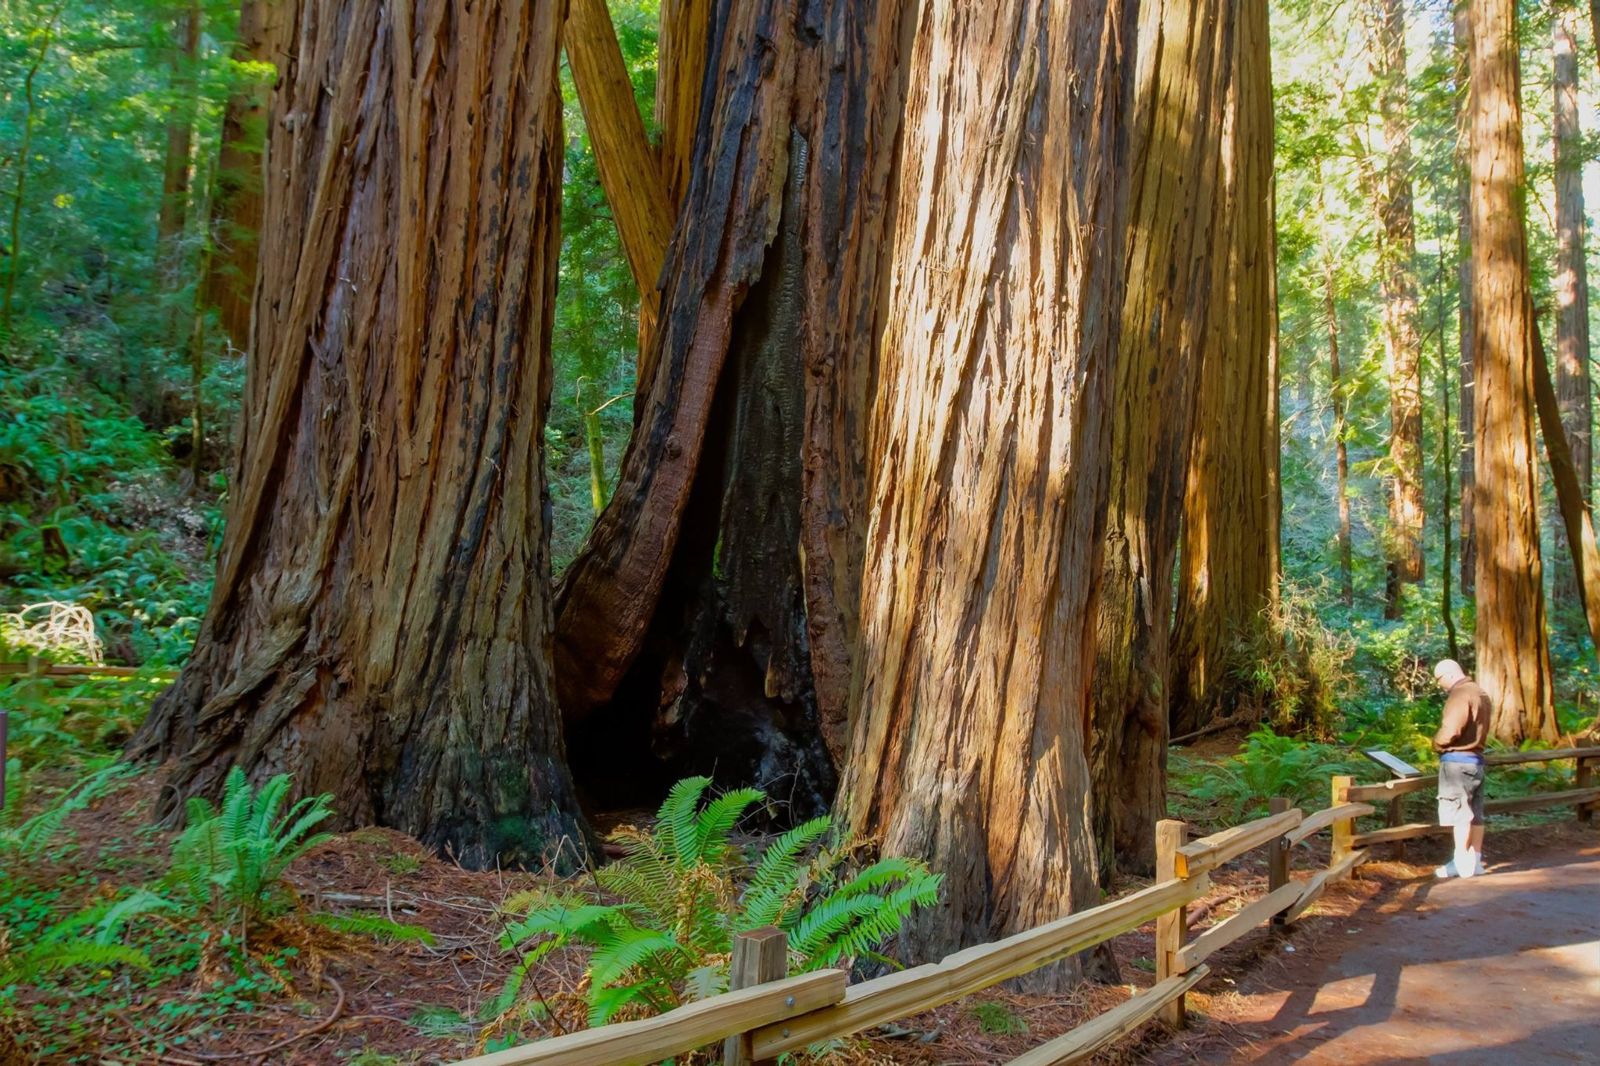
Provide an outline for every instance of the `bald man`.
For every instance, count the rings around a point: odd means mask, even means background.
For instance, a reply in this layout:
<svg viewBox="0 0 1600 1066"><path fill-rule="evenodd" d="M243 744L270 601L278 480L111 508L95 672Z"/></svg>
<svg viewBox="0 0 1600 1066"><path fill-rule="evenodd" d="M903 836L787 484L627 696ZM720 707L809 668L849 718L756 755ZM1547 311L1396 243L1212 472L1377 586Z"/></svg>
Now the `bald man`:
<svg viewBox="0 0 1600 1066"><path fill-rule="evenodd" d="M1438 804L1439 825L1452 827L1455 846L1454 858L1434 871L1439 878L1472 877L1482 872L1482 851L1484 828L1485 743L1489 732L1491 704L1487 696L1455 660L1446 659L1438 663L1433 671L1436 682L1447 693L1440 728L1432 739L1432 748L1439 753Z"/></svg>

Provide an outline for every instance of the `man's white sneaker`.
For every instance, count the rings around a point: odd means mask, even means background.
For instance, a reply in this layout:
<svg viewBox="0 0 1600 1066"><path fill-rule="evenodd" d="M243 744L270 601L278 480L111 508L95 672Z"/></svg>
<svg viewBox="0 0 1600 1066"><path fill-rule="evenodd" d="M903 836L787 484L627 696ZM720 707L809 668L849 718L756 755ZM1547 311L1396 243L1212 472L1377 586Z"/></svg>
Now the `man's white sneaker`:
<svg viewBox="0 0 1600 1066"><path fill-rule="evenodd" d="M1447 879L1462 876L1458 869L1454 860L1453 860L1435 869L1435 877L1439 879Z"/></svg>

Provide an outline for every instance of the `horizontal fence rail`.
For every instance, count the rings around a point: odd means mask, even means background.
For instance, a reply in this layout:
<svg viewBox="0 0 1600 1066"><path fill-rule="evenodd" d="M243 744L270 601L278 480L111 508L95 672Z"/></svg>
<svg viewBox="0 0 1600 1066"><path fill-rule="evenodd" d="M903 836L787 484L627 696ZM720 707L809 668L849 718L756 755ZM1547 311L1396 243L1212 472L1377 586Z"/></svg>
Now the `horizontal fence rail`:
<svg viewBox="0 0 1600 1066"><path fill-rule="evenodd" d="M1402 797L1434 786L1433 776L1417 776L1359 785L1347 775L1331 779L1330 806L1307 815L1276 797L1269 815L1189 842L1185 823L1165 819L1157 825L1157 881L1124 897L997 941L964 949L942 959L846 987L846 973L834 970L738 986L782 967L776 929L741 935L735 946L734 990L651 1018L582 1031L462 1061L457 1066L596 1066L655 1062L725 1040L730 1063L760 1063L819 1041L841 1037L928 1011L1073 955L1156 920L1156 983L1105 1013L1012 1061L1011 1066L1052 1066L1083 1061L1157 1016L1181 1026L1187 993L1209 972L1204 960L1265 924L1285 925L1296 921L1334 884L1351 876L1377 845L1450 832L1432 823L1400 824ZM1263 846L1269 849L1268 892L1189 939L1185 907L1211 890L1210 871ZM1493 766L1575 759L1576 777L1573 789L1488 801L1489 813L1571 805L1585 821L1600 800L1594 777L1600 746L1549 751L1501 753L1488 757ZM1331 835L1330 862L1301 881L1288 876L1293 846L1325 830ZM1383 810L1391 823L1384 828L1357 832L1357 820Z"/></svg>

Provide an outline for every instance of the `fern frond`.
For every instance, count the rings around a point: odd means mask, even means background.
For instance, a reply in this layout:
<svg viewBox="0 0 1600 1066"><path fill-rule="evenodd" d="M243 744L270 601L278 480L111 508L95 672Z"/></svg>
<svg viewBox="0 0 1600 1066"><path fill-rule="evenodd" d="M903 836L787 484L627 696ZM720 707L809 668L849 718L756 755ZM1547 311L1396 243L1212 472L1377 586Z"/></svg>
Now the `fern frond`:
<svg viewBox="0 0 1600 1066"><path fill-rule="evenodd" d="M831 826L831 818L823 816L801 824L779 836L763 853L743 897L741 911L735 926L741 931L779 924L787 912L803 902L803 891L799 884L802 872L800 857L803 852L828 832Z"/></svg>
<svg viewBox="0 0 1600 1066"><path fill-rule="evenodd" d="M321 913L314 913L308 917L311 922L341 933L364 936L389 942L416 942L431 946L437 942L431 930L419 925L399 923L382 916Z"/></svg>
<svg viewBox="0 0 1600 1066"><path fill-rule="evenodd" d="M629 971L658 955L680 955L683 950L673 938L665 933L653 930L630 927L617 930L617 939L595 951L589 962L589 974L592 986L608 986ZM671 968L670 962L654 968L658 970Z"/></svg>
<svg viewBox="0 0 1600 1066"><path fill-rule="evenodd" d="M693 864L697 841L696 822L695 816L702 796L711 783L710 778L701 776L682 779L673 785L658 811L658 821L656 832L662 843L663 849L679 867Z"/></svg>
<svg viewBox="0 0 1600 1066"><path fill-rule="evenodd" d="M765 799L765 793L753 788L744 788L726 792L712 801L695 818L694 862L714 863L720 862L727 850L729 834L749 807Z"/></svg>

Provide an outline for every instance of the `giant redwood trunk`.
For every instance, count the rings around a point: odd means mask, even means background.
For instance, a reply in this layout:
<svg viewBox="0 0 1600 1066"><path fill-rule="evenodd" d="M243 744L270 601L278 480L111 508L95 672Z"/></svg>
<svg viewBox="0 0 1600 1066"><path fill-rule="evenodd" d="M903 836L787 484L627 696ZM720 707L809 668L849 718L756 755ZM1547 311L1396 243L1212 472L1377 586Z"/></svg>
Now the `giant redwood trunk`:
<svg viewBox="0 0 1600 1066"><path fill-rule="evenodd" d="M1556 235L1557 239L1555 349L1556 388L1580 497L1586 509L1592 502L1593 466L1591 441L1593 410L1589 365L1589 313L1585 209L1582 180L1584 158L1578 96L1578 64L1572 31L1573 13L1559 8L1553 15L1554 130ZM1558 565L1554 584L1556 601L1570 603L1581 599L1576 569ZM1558 555L1566 537L1567 523L1558 526ZM1576 560L1582 547L1574 546L1573 555Z"/></svg>
<svg viewBox="0 0 1600 1066"><path fill-rule="evenodd" d="M1167 665L1174 566L1190 442L1190 429L1213 270L1211 257L1214 198L1220 171L1220 135L1235 29L1233 0L1150 0L1141 7L1131 130L1131 185L1122 340L1114 387L1109 491L1092 690L1091 768L1102 880L1116 869L1153 872L1155 822L1164 816L1169 682Z"/></svg>
<svg viewBox="0 0 1600 1066"><path fill-rule="evenodd" d="M252 73L225 104L211 216L213 248L204 282L204 301L217 309L220 326L233 345L242 350L248 343L264 192L263 157L272 87L287 66L294 5L286 0L242 0L234 52L236 61L274 66L276 74Z"/></svg>
<svg viewBox="0 0 1600 1066"><path fill-rule="evenodd" d="M690 181L667 258L653 368L636 401L637 422L612 499L562 583L555 654L561 703L573 727L574 761L581 777L614 802L651 799L672 777L694 771L762 785L801 814L828 805L844 735L861 539L865 392L870 378L886 200L904 88L900 76L901 0L796 6L776 0L723 0L711 6L708 69L717 72L702 101Z"/></svg>
<svg viewBox="0 0 1600 1066"><path fill-rule="evenodd" d="M169 758L166 797L215 792L234 764L257 777L288 770L301 793L331 792L343 824L390 824L473 865L576 858L584 840L549 678L548 524L541 437L552 369L549 349L558 244L562 143L557 74L561 2L301 0L286 13L297 50L272 98L261 266L238 460L214 591L192 659L130 746L131 753Z"/></svg>
<svg viewBox="0 0 1600 1066"><path fill-rule="evenodd" d="M1278 379L1273 176L1273 123L1266 0L1241 0L1232 76L1223 127L1223 175L1213 239L1215 276L1201 369L1185 500L1172 657L1173 683L1172 731L1180 735L1199 728L1236 703L1234 663L1269 636L1279 587Z"/></svg>
<svg viewBox="0 0 1600 1066"><path fill-rule="evenodd" d="M1378 0L1375 75L1378 83L1384 147L1376 201L1379 224L1379 260L1383 339L1390 400L1389 487L1389 519L1386 534L1386 617L1400 618L1404 586L1421 581L1423 574L1422 528L1424 513L1422 466L1421 342L1418 329L1409 101L1406 59L1404 0Z"/></svg>
<svg viewBox="0 0 1600 1066"><path fill-rule="evenodd" d="M922 958L1036 925L1097 900L1086 733L1111 422L1110 405L1123 290L1128 54L1136 33L1132 5L1104 0L1000 1L923 4L915 28L871 441L870 499L850 751L839 800L845 821L888 853L921 856L945 876L942 907L913 921L901 938L909 954Z"/></svg>
<svg viewBox="0 0 1600 1066"><path fill-rule="evenodd" d="M1475 648L1478 680L1494 703L1493 734L1506 743L1556 736L1538 524L1539 498L1534 437L1533 328L1526 232L1522 211L1524 172L1518 41L1514 0L1471 0L1471 218L1476 441L1474 506L1477 544Z"/></svg>

